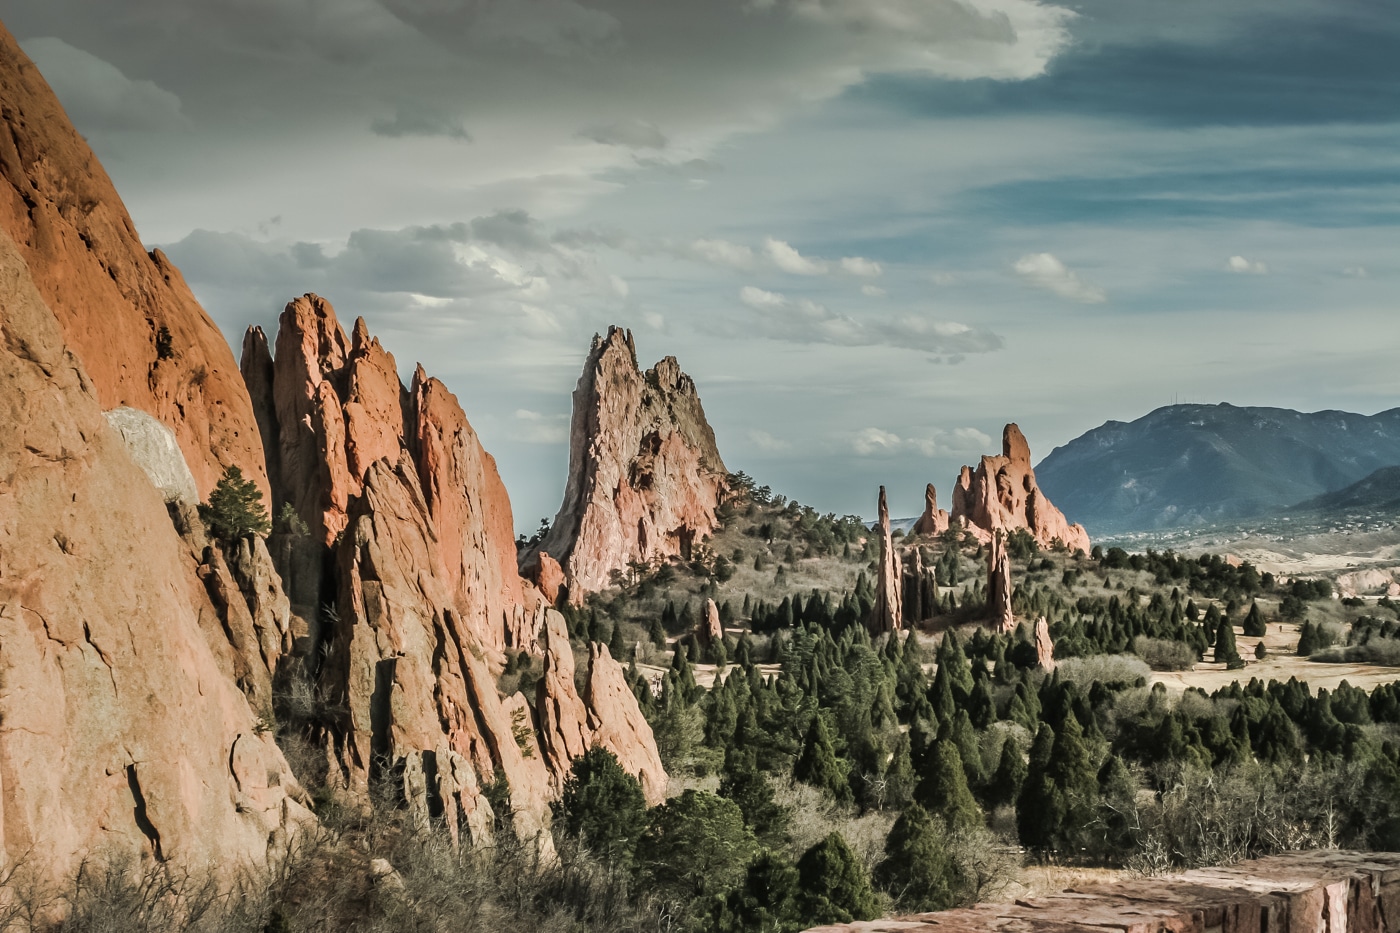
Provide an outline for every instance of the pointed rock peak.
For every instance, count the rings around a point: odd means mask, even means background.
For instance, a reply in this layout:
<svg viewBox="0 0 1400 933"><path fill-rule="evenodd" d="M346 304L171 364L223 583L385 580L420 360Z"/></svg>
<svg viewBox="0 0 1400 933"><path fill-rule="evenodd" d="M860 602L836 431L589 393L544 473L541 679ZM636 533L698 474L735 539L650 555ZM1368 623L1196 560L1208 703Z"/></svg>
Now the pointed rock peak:
<svg viewBox="0 0 1400 933"><path fill-rule="evenodd" d="M935 485L930 483L926 487L925 494L926 512L933 513L937 511L937 495Z"/></svg>
<svg viewBox="0 0 1400 933"><path fill-rule="evenodd" d="M899 557L894 550L885 487L881 486L879 491L877 532L879 549L879 563L876 587L876 601L867 620L867 628L875 635L894 631L902 627L904 614L902 607L902 575Z"/></svg>
<svg viewBox="0 0 1400 933"><path fill-rule="evenodd" d="M1009 423L1004 427L1002 446L1004 456L1016 463L1023 463L1030 466L1031 456L1028 443L1017 424Z"/></svg>
<svg viewBox="0 0 1400 933"><path fill-rule="evenodd" d="M271 364L271 349L266 334L260 326L254 325L246 329L242 345L242 365L246 366L250 359L261 360L264 356Z"/></svg>
<svg viewBox="0 0 1400 933"><path fill-rule="evenodd" d="M413 394L417 395L424 385L428 382L430 377L428 377L421 363L416 363L413 379L412 390Z"/></svg>
<svg viewBox="0 0 1400 933"><path fill-rule="evenodd" d="M363 316L358 316L355 321L352 334L352 343L354 351L359 352L368 346L372 338L371 338L365 321Z"/></svg>
<svg viewBox="0 0 1400 933"><path fill-rule="evenodd" d="M1056 667L1053 650L1053 642L1048 627L1048 619L1044 616L1040 616L1036 622L1034 630L1034 642L1036 650L1038 667L1047 672L1053 672Z"/></svg>
<svg viewBox="0 0 1400 933"><path fill-rule="evenodd" d="M913 528L914 534L933 536L938 535L948 530L950 522L948 512L938 509L936 489L932 483L926 485L925 496L925 510Z"/></svg>

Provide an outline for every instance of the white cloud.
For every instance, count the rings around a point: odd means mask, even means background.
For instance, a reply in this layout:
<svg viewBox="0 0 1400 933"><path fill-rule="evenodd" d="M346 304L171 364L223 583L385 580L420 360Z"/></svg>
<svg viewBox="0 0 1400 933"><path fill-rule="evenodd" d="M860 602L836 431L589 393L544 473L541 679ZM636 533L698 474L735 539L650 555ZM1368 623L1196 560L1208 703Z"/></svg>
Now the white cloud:
<svg viewBox="0 0 1400 933"><path fill-rule="evenodd" d="M546 414L526 409L517 409L514 413L513 439L523 443L536 444L555 444L567 442L569 430L569 414Z"/></svg>
<svg viewBox="0 0 1400 933"><path fill-rule="evenodd" d="M1368 272L1366 268L1358 265L1343 267L1342 274L1349 277L1360 278L1368 278Z"/></svg>
<svg viewBox="0 0 1400 933"><path fill-rule="evenodd" d="M1251 261L1240 255L1234 255L1227 261L1226 268L1233 273L1261 275L1267 274L1269 270L1267 263L1260 261Z"/></svg>
<svg viewBox="0 0 1400 933"><path fill-rule="evenodd" d="M912 313L863 316L859 318L838 314L811 299L797 298L751 286L740 289L739 300L757 314L744 324L748 330L773 339L801 343L843 346L883 346L927 351L953 362L961 361L963 354L989 352L1003 347L1002 338L994 333L955 322L934 320Z"/></svg>
<svg viewBox="0 0 1400 933"><path fill-rule="evenodd" d="M798 275L825 275L829 267L825 261L806 258L787 242L768 237L764 243L764 248L770 260L782 271Z"/></svg>
<svg viewBox="0 0 1400 933"><path fill-rule="evenodd" d="M848 274L860 277L874 278L879 277L883 274L883 269L880 263L860 257L847 257L840 260L841 269Z"/></svg>
<svg viewBox="0 0 1400 933"><path fill-rule="evenodd" d="M978 454L989 450L992 441L989 436L974 428L957 428L950 431L936 430L922 432L918 435L902 437L892 432L874 427L867 427L856 433L850 440L851 448L860 456L894 455L902 453L916 453L929 458L940 456Z"/></svg>
<svg viewBox="0 0 1400 933"><path fill-rule="evenodd" d="M882 298L887 296L887 291L878 286L868 284L863 286L861 290L864 295L873 298Z"/></svg>
<svg viewBox="0 0 1400 933"><path fill-rule="evenodd" d="M952 273L942 271L933 273L929 279L936 285L943 287L947 287L957 284L958 280L957 276Z"/></svg>
<svg viewBox="0 0 1400 933"><path fill-rule="evenodd" d="M662 149L667 147L668 140L655 124L644 120L622 120L590 126L580 131L579 137L605 145L619 146L635 149Z"/></svg>
<svg viewBox="0 0 1400 933"><path fill-rule="evenodd" d="M748 247L720 239L697 239L690 246L689 253L695 257L712 264L740 269L751 269L755 262L754 252Z"/></svg>
<svg viewBox="0 0 1400 933"><path fill-rule="evenodd" d="M627 298L630 293L630 287L624 279L612 273L609 277L609 283L613 291L618 297Z"/></svg>
<svg viewBox="0 0 1400 933"><path fill-rule="evenodd" d="M83 132L122 131L147 131L177 128L185 124L179 97L149 80L133 80L106 61L54 37L40 37L22 42L22 48L36 63L76 126Z"/></svg>
<svg viewBox="0 0 1400 933"><path fill-rule="evenodd" d="M766 431L758 429L752 429L747 432L748 439L759 449L768 452L776 452L789 449L792 445L787 441L778 438Z"/></svg>
<svg viewBox="0 0 1400 933"><path fill-rule="evenodd" d="M1053 254L1047 252L1022 256L1014 265L1014 271L1021 279L1030 285L1050 291L1065 298L1085 303L1103 303L1107 297L1106 292L1100 287L1084 281Z"/></svg>

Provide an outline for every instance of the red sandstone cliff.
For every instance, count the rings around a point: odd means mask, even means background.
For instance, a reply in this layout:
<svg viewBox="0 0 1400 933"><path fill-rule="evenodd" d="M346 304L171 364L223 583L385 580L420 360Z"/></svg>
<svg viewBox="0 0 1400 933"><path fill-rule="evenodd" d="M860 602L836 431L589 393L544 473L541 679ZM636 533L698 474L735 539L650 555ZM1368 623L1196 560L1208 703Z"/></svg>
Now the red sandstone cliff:
<svg viewBox="0 0 1400 933"><path fill-rule="evenodd" d="M1003 451L1001 456L983 456L976 469L964 466L953 492L952 523L965 526L984 543L990 542L994 533L1023 529L1029 532L1041 546L1049 547L1059 540L1071 550L1090 551L1090 540L1082 525L1068 523L1063 514L1049 502L1037 485L1028 444L1016 424L1007 424L1003 434Z"/></svg>
<svg viewBox="0 0 1400 933"><path fill-rule="evenodd" d="M0 228L11 236L41 298L58 320L65 342L83 364L102 410L126 406L150 413L173 429L201 496L207 494L228 464L237 464L266 491L262 448L248 395L224 336L195 300L179 272L159 250L147 253L107 174L71 123L41 75L7 31L0 25Z"/></svg>
<svg viewBox="0 0 1400 933"><path fill-rule="evenodd" d="M727 474L694 384L671 356L644 373L639 368L630 332L613 326L605 337L596 337L573 398L569 472L563 503L540 549L554 555L564 568L572 601L609 586L614 572L625 570L628 564L687 555L693 543L709 535L717 525L715 515Z"/></svg>

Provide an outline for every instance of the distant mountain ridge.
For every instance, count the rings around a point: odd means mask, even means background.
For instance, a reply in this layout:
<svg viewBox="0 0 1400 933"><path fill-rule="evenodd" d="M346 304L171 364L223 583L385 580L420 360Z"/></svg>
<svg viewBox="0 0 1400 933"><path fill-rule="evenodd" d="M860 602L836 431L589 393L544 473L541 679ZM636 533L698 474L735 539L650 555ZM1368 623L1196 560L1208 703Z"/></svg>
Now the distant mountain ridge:
<svg viewBox="0 0 1400 933"><path fill-rule="evenodd" d="M1071 520L1084 523L1092 535L1184 527L1270 514L1359 482L1381 468L1400 465L1400 407L1369 416L1338 411L1307 413L1277 408L1189 404L1162 407L1130 423L1111 421L1054 450L1035 468L1042 487Z"/></svg>
<svg viewBox="0 0 1400 933"><path fill-rule="evenodd" d="M1400 466L1383 467L1360 480L1342 489L1330 492L1298 504L1293 508L1297 511L1335 513L1369 511L1395 513L1400 513Z"/></svg>

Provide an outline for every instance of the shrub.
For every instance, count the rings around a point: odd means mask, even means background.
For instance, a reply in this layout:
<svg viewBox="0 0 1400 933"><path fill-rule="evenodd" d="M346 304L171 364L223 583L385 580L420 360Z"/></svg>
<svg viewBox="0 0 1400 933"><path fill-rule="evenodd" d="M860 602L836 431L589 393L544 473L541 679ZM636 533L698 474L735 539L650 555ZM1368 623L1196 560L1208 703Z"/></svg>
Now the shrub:
<svg viewBox="0 0 1400 933"><path fill-rule="evenodd" d="M1155 671L1176 671L1189 670L1197 660L1197 655L1192 647L1183 642L1172 640L1152 638L1145 636L1137 636L1132 643L1132 651L1143 659Z"/></svg>

